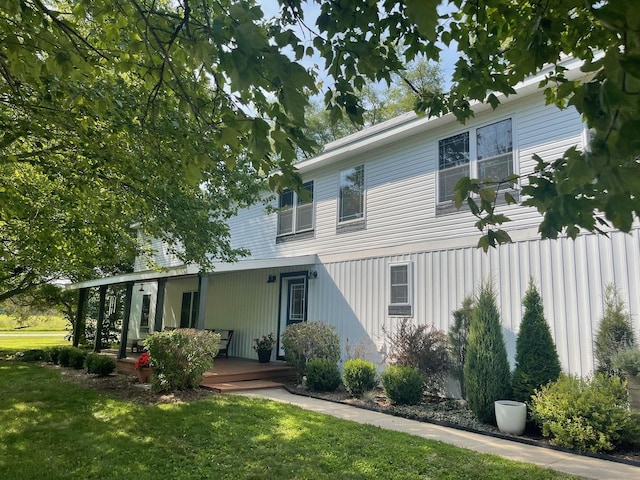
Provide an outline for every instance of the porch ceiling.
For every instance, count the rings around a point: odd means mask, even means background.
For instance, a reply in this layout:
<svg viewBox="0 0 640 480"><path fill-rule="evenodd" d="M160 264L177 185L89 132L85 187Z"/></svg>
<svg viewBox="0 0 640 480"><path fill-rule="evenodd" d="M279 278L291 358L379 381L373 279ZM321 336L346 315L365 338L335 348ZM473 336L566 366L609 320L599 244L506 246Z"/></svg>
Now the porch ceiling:
<svg viewBox="0 0 640 480"><path fill-rule="evenodd" d="M65 287L69 289L76 289L98 287L108 285L124 284L130 282L146 282L166 278L197 275L200 271L199 265L190 265L188 266L175 267L160 271L156 271L150 270L119 275L74 283ZM316 254L302 256L265 259L258 259L242 260L235 263L216 263L213 270L205 273L212 275L228 272L232 272L252 270L280 268L294 266L317 265L318 259Z"/></svg>

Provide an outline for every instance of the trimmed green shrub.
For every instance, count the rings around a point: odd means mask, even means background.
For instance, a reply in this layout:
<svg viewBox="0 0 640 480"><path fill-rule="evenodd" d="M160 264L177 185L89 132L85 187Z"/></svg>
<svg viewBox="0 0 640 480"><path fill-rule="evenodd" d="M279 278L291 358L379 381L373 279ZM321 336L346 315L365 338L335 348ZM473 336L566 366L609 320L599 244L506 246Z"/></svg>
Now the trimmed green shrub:
<svg viewBox="0 0 640 480"><path fill-rule="evenodd" d="M41 361L46 359L46 352L41 349L31 349L20 352L16 352L16 360L27 362Z"/></svg>
<svg viewBox="0 0 640 480"><path fill-rule="evenodd" d="M190 389L198 386L202 379L204 372L212 368L215 357L219 351L220 339L220 334L215 333L204 330L188 329L178 329L169 331L157 332L146 338L143 342L151 356L151 365L154 369L154 374L152 378L152 390L157 391L169 391Z"/></svg>
<svg viewBox="0 0 640 480"><path fill-rule="evenodd" d="M418 369L422 374L424 381L424 390L436 396L442 392L445 375L449 367L449 357L445 333L427 325L414 325L407 319L403 319L394 333L387 335L389 346L389 358L393 364L413 367Z"/></svg>
<svg viewBox="0 0 640 480"><path fill-rule="evenodd" d="M373 390L377 384L377 374L375 365L371 362L363 359L356 358L351 359L344 363L342 381L345 388L351 395L357 396L362 394L367 391Z"/></svg>
<svg viewBox="0 0 640 480"><path fill-rule="evenodd" d="M640 425L632 418L627 406L627 394L624 382L618 377L597 373L593 377L581 378L575 376L561 375L557 381L541 388L532 398L531 407L533 419L542 427L542 434L547 437L551 436L553 444L578 450L594 452L609 451L621 445L636 442L640 439Z"/></svg>
<svg viewBox="0 0 640 480"><path fill-rule="evenodd" d="M381 374L381 381L386 395L392 403L400 405L411 405L418 404L422 400L424 379L422 374L417 368L405 365L391 365Z"/></svg>
<svg viewBox="0 0 640 480"><path fill-rule="evenodd" d="M288 364L297 369L299 378L300 379L307 374L307 365L310 360L316 358L323 358L331 361L337 364L340 360L340 338L334 327L323 322L315 321L310 322L302 322L288 326L282 336L282 345L285 352L285 358Z"/></svg>
<svg viewBox="0 0 640 480"><path fill-rule="evenodd" d="M87 351L79 348L72 348L69 353L69 367L76 369L83 369L85 361L87 355Z"/></svg>
<svg viewBox="0 0 640 480"><path fill-rule="evenodd" d="M535 390L548 383L557 380L561 372L561 367L557 351L551 335L550 329L545 319L544 314L542 300L536 287L531 278L523 303L525 309L516 344L516 365L512 378L513 396L514 400L528 403Z"/></svg>
<svg viewBox="0 0 640 480"><path fill-rule="evenodd" d="M597 371L605 373L612 373L613 368L612 359L619 351L633 347L635 344L635 337L632 323L630 315L625 309L625 305L614 285L611 284L606 287L604 298L604 310L596 335L594 349L594 353L597 364Z"/></svg>
<svg viewBox="0 0 640 480"><path fill-rule="evenodd" d="M45 360L50 363L57 364L59 363L59 358L61 350L65 347L55 346L47 349L46 350L46 355Z"/></svg>
<svg viewBox="0 0 640 480"><path fill-rule="evenodd" d="M450 366L451 375L459 382L462 399L466 397L466 388L464 380L464 367L468 342L468 336L473 308L473 296L468 296L463 299L461 308L452 312L453 322L447 335L447 339L449 348Z"/></svg>
<svg viewBox="0 0 640 480"><path fill-rule="evenodd" d="M311 390L320 391L335 391L341 382L340 372L336 363L331 360L322 358L313 358L307 362L307 385Z"/></svg>
<svg viewBox="0 0 640 480"><path fill-rule="evenodd" d="M58 362L60 366L65 367L70 367L70 356L72 351L77 350L75 347L67 346L65 347L61 347L58 356Z"/></svg>
<svg viewBox="0 0 640 480"><path fill-rule="evenodd" d="M640 349L636 348L629 348L619 351L612 359L612 365L615 372L620 375L625 377L629 375L636 376L640 376Z"/></svg>
<svg viewBox="0 0 640 480"><path fill-rule="evenodd" d="M468 403L469 407L480 421L487 423L495 423L494 401L511 398L510 371L494 289L490 281L480 286L472 316L469 333L469 340L464 371Z"/></svg>
<svg viewBox="0 0 640 480"><path fill-rule="evenodd" d="M116 368L116 361L111 357L105 355L101 355L97 353L92 353L86 356L85 362L85 366L88 373L93 374L100 376L107 376L114 372Z"/></svg>

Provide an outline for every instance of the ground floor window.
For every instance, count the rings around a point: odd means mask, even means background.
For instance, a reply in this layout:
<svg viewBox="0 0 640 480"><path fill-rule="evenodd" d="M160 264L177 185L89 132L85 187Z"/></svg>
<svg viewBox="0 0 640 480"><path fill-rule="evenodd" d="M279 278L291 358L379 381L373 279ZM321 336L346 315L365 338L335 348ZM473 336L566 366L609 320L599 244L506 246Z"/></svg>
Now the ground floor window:
<svg viewBox="0 0 640 480"><path fill-rule="evenodd" d="M388 314L394 316L412 316L412 271L410 263L399 263L389 265L389 303Z"/></svg>

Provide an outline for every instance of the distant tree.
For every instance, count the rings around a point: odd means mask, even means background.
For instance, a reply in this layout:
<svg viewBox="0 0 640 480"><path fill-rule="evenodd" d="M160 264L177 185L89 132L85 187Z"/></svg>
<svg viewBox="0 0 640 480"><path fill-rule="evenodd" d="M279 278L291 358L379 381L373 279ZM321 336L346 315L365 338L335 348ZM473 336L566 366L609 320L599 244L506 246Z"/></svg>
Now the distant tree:
<svg viewBox="0 0 640 480"><path fill-rule="evenodd" d="M318 153L325 145L362 129L385 121L414 110L422 95L431 94L442 91L443 85L442 73L439 65L430 63L423 59L410 63L406 70L394 75L389 86L366 84L356 92L363 109L362 123L356 123L344 115L338 115L336 110L327 109L324 103L319 101L311 101L306 113L306 122L305 133L314 140L318 147L313 153Z"/></svg>
<svg viewBox="0 0 640 480"><path fill-rule="evenodd" d="M474 301L472 296L468 296L463 299L461 307L459 309L452 312L453 319L453 323L450 327L447 336L449 347L449 353L451 361L451 371L453 376L459 381L462 398L466 398L466 391L464 377L464 367L467 353L469 330L474 307L473 304Z"/></svg>
<svg viewBox="0 0 640 480"><path fill-rule="evenodd" d="M511 376L494 289L489 281L480 286L477 295L470 325L469 336L464 372L468 403L470 408L481 422L495 423L494 401L499 400L509 399L511 395Z"/></svg>
<svg viewBox="0 0 640 480"><path fill-rule="evenodd" d="M557 350L552 338L550 329L545 319L542 300L532 278L530 280L529 287L523 300L524 312L516 344L516 366L512 376L513 396L516 401L529 402L536 389L558 379L561 372L561 368Z"/></svg>
<svg viewBox="0 0 640 480"><path fill-rule="evenodd" d="M619 351L633 347L635 344L635 335L630 315L626 310L626 306L613 284L608 284L605 290L603 302L604 308L596 334L594 349L595 358L597 363L597 371L605 373L611 373L613 369L612 359Z"/></svg>

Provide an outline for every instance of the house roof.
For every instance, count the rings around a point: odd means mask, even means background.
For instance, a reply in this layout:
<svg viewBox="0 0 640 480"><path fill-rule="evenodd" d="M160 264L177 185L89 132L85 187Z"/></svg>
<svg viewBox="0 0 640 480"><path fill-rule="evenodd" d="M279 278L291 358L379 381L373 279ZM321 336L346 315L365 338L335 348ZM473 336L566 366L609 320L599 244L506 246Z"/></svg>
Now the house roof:
<svg viewBox="0 0 640 480"><path fill-rule="evenodd" d="M456 118L452 113L435 117L429 117L425 115L418 115L414 112L408 112L392 119L372 126L327 144L321 153L296 165L299 172L303 174L340 161L354 155L370 151L446 124L457 122ZM550 65L537 74L526 79L515 87L516 94L510 96L496 95L502 104L507 104L523 96L530 95L540 91L540 82L555 69L555 65ZM580 70L583 60L567 57L560 62L561 66L567 69L564 76L569 79L575 79L586 76ZM489 104L476 101L472 103L472 109L475 114L492 109Z"/></svg>
<svg viewBox="0 0 640 480"><path fill-rule="evenodd" d="M171 268L160 271L150 270L130 273L74 283L65 287L69 289L75 289L97 287L108 285L124 284L130 282L146 282L158 280L164 278L174 278L190 276L194 276L200 273L200 267L196 265L183 266ZM299 266L310 266L315 265L318 261L318 256L314 255L253 260L254 259L242 260L235 263L220 263L214 264L214 269L209 272L205 272L209 275L214 275L229 272L233 272L264 269L272 269Z"/></svg>

